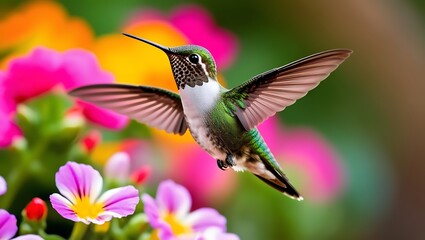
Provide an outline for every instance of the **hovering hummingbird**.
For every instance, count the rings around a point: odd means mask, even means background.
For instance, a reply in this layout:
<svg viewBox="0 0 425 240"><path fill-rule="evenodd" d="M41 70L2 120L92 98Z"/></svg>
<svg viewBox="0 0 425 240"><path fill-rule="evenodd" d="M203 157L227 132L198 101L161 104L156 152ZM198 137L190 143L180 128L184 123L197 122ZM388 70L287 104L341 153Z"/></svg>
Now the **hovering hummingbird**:
<svg viewBox="0 0 425 240"><path fill-rule="evenodd" d="M168 56L179 94L163 89L153 87L116 84L105 84L84 86L71 91L70 95L128 116L141 122L167 132L182 135L189 129L196 142L216 160L218 166L222 171L231 168L236 171L248 170L264 182L292 198L299 200L303 199L291 184L259 133L256 126L277 112L281 111L303 96L310 90L314 88L344 61L353 51L342 49L331 50L315 54L277 68L272 69L256 76L244 83L232 89L225 89L217 80L217 74L215 62L209 51L202 47L194 45L188 45L176 47L166 47L150 41L123 32L124 35L141 41L151 45L161 50Z"/></svg>

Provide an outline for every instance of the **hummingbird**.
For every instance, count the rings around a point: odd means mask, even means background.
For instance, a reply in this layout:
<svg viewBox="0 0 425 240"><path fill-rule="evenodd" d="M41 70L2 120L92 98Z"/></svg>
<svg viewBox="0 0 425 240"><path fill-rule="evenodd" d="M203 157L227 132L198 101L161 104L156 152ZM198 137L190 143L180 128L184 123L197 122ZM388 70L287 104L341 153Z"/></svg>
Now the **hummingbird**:
<svg viewBox="0 0 425 240"><path fill-rule="evenodd" d="M72 90L69 94L82 100L128 116L140 122L170 133L182 135L189 129L195 141L211 156L216 160L218 166L222 171L231 168L237 172L247 170L267 184L288 196L299 201L304 199L291 184L258 131L256 126L302 97L309 91L314 88L344 61L353 51L346 49L338 49L325 51L308 56L283 66L272 69L255 76L241 85L231 89L224 88L218 81L215 61L209 51L203 47L195 45L187 45L175 47L167 47L159 44L127 33L122 33L126 36L140 41L160 49L167 55L179 94L164 89L147 86L140 86L120 84L101 84L84 86Z"/></svg>

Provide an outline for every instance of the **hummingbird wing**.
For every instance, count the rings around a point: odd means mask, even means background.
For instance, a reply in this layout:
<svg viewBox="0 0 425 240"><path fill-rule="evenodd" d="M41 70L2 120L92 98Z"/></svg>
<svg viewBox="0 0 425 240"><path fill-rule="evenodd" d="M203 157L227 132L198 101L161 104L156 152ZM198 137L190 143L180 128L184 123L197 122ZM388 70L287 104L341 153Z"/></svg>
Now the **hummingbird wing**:
<svg viewBox="0 0 425 240"><path fill-rule="evenodd" d="M287 106L291 105L297 100L306 95L308 91L312 90L345 60L352 52L351 50L341 49L336 49L315 54L301 59L281 67L273 69L258 75L241 85L225 93L224 98L228 107L239 119L246 130L250 130L277 112L284 110Z"/></svg>
<svg viewBox="0 0 425 240"><path fill-rule="evenodd" d="M118 84L99 84L93 85L85 86L72 90L69 94L84 101L92 103L128 116L141 122L165 131L171 133L183 135L187 129L187 124L184 115L183 108L180 97L178 94L159 88Z"/></svg>

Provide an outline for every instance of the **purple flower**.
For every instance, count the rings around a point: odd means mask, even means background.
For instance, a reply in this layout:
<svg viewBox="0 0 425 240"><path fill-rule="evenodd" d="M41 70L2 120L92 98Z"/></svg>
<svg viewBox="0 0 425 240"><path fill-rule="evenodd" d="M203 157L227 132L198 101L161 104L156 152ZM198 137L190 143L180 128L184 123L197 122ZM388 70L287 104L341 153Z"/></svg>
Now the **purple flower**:
<svg viewBox="0 0 425 240"><path fill-rule="evenodd" d="M156 200L147 194L143 194L142 197L145 212L152 227L155 229L154 234L157 233L159 238L164 240L171 239L224 239L219 237L226 235L226 219L214 209L210 208L203 208L190 212L191 204L191 198L187 189L170 180L166 180L159 185ZM216 235L218 238L211 238Z"/></svg>
<svg viewBox="0 0 425 240"><path fill-rule="evenodd" d="M54 209L63 217L76 222L102 224L110 220L114 217L119 218L133 214L136 206L139 201L138 192L133 186L128 186L112 189L107 191L101 195L103 180L99 172L88 165L69 162L61 167L56 174L56 186L61 194L55 193L50 196L50 200Z"/></svg>
<svg viewBox="0 0 425 240"><path fill-rule="evenodd" d="M0 209L0 239L10 239L16 234L17 230L18 230L16 217L13 215L8 213L6 210Z"/></svg>

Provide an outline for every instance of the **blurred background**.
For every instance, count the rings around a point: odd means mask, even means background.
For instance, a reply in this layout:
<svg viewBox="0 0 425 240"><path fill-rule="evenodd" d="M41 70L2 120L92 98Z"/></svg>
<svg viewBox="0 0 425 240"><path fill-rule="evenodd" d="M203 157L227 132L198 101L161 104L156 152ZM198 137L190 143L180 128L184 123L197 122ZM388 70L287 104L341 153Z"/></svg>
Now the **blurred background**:
<svg viewBox="0 0 425 240"><path fill-rule="evenodd" d="M285 197L246 173L221 172L215 165L215 161L207 158L201 150L192 148L193 143L187 135L182 141L132 122L125 132L116 132L100 128L104 144L127 138L143 140L143 147L133 148L133 157L154 167L147 186L166 178L172 178L188 187L193 195L195 207L210 206L217 208L227 219L229 232L234 232L244 239L425 239L425 183L424 179L425 159L425 2L418 0L369 1L363 0L337 1L236 1L187 1L165 0L78 1L62 0L56 2L67 15L81 19L89 25L96 43L85 47L95 53L103 68L115 74L117 81L160 86L175 90L165 55L147 47L119 36L119 32L126 31L171 46L191 42L207 46L214 38L198 39L197 34L205 34L194 26L191 32L181 30L185 38L163 36L154 30L138 30L137 21L161 20L174 22L173 26L179 29L178 10L188 6L199 8L212 19L217 28L224 29L229 43L217 50L217 56L227 45L226 55L220 63L216 57L220 77L227 87L234 87L257 74L320 51L336 48L348 48L354 51L351 57L313 91L260 128L271 148L295 186L299 187L305 198L304 202L297 202ZM0 0L0 21L8 18L11 13L22 11L27 1ZM130 69L152 69L142 80L129 80L125 76L136 76ZM74 38L67 29L58 29L54 36L60 39ZM22 28L11 28L0 33L3 39L20 32ZM216 171L207 180L202 172L205 166ZM189 11L180 11L180 17L197 18ZM4 170L8 164L5 159L0 159ZM9 53L1 49L2 58ZM30 26L31 19L21 25ZM157 80L162 73L168 76ZM135 135L130 129L142 132ZM132 49L139 48L150 53ZM132 53L141 55L128 57Z"/></svg>

